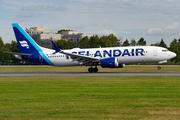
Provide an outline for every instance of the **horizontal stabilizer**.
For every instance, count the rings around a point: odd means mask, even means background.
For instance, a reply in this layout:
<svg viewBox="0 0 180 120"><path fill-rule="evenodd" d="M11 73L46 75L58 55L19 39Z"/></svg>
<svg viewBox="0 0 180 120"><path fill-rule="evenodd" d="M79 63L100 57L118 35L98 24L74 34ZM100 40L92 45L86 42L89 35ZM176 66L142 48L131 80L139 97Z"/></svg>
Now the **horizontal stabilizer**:
<svg viewBox="0 0 180 120"><path fill-rule="evenodd" d="M8 53L9 54L22 56L27 56L27 57L31 56L31 54L27 54L21 53L11 52L3 51L4 53Z"/></svg>

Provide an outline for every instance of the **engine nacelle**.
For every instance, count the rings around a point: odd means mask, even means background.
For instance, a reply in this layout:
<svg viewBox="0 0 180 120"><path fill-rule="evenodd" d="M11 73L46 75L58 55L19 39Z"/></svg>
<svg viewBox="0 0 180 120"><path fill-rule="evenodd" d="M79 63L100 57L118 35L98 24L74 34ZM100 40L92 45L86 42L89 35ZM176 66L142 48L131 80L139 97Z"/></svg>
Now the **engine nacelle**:
<svg viewBox="0 0 180 120"><path fill-rule="evenodd" d="M101 60L101 67L106 68L118 68L119 64L118 62L118 58L112 57L110 58L106 58Z"/></svg>

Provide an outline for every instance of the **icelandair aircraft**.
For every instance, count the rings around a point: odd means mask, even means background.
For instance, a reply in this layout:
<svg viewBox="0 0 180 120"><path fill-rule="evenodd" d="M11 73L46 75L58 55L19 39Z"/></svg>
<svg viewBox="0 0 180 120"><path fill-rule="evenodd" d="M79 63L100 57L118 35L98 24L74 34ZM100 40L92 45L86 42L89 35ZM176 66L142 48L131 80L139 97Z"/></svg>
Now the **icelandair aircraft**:
<svg viewBox="0 0 180 120"><path fill-rule="evenodd" d="M154 46L144 46L122 47L118 47L100 48L96 48L84 49L76 48L69 50L61 50L57 47L53 41L52 40L53 47L54 45L55 50L50 49L39 46L23 29L18 23L14 23L12 24L20 52L20 53L9 52L5 52L8 53L12 54L17 58L23 60L28 61L32 63L36 63L45 65L58 66L89 66L91 67L87 70L91 73L94 72L94 73L98 72L98 70L97 66L100 66L104 68L121 68L125 67L125 64L134 63L145 63L158 62L159 64L164 63L173 58L177 55L176 54L170 51L169 51L165 48ZM157 69L161 69L160 65Z"/></svg>

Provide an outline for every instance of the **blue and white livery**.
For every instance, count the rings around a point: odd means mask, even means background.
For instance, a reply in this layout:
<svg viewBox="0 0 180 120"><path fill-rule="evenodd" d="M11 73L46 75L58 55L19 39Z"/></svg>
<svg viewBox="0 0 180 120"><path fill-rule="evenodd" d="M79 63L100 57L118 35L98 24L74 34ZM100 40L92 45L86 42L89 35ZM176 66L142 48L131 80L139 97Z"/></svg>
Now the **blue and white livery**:
<svg viewBox="0 0 180 120"><path fill-rule="evenodd" d="M91 73L94 72L98 72L98 70L97 66L100 66L104 68L121 68L125 66L125 64L134 63L148 63L155 62L164 63L173 58L177 55L176 54L170 51L169 51L165 48L153 46L144 46L122 47L116 47L102 48L98 48L84 49L76 48L69 50L61 50L57 47L53 41L52 40L53 47L54 45L55 50L45 48L38 45L24 30L18 23L13 23L12 25L20 51L20 53L9 52L5 52L8 53L13 54L16 58L28 61L32 63L36 63L45 65L58 66L92 66L87 70ZM95 66L94 68L92 67Z"/></svg>

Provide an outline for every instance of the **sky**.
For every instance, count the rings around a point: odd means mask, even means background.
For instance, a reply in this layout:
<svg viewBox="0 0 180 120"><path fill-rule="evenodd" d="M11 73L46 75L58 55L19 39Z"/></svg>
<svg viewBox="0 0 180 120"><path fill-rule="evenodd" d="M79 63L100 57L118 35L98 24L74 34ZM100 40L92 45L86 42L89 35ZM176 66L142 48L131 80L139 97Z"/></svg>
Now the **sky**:
<svg viewBox="0 0 180 120"><path fill-rule="evenodd" d="M179 39L180 37L180 25L179 27L180 19L180 0L0 0L0 35L4 42L5 43L11 43L12 40L15 40L14 33L12 29L12 23L19 23L24 29L32 27L43 27L44 29L51 30L55 33L61 29L69 29L78 31L82 33L95 34L100 35L98 36L113 34L118 38L121 38L125 41L127 38L130 42L132 38L138 41L142 36L146 41L148 45L153 44L159 42L163 39L165 43L169 46L171 42L174 38Z"/></svg>

